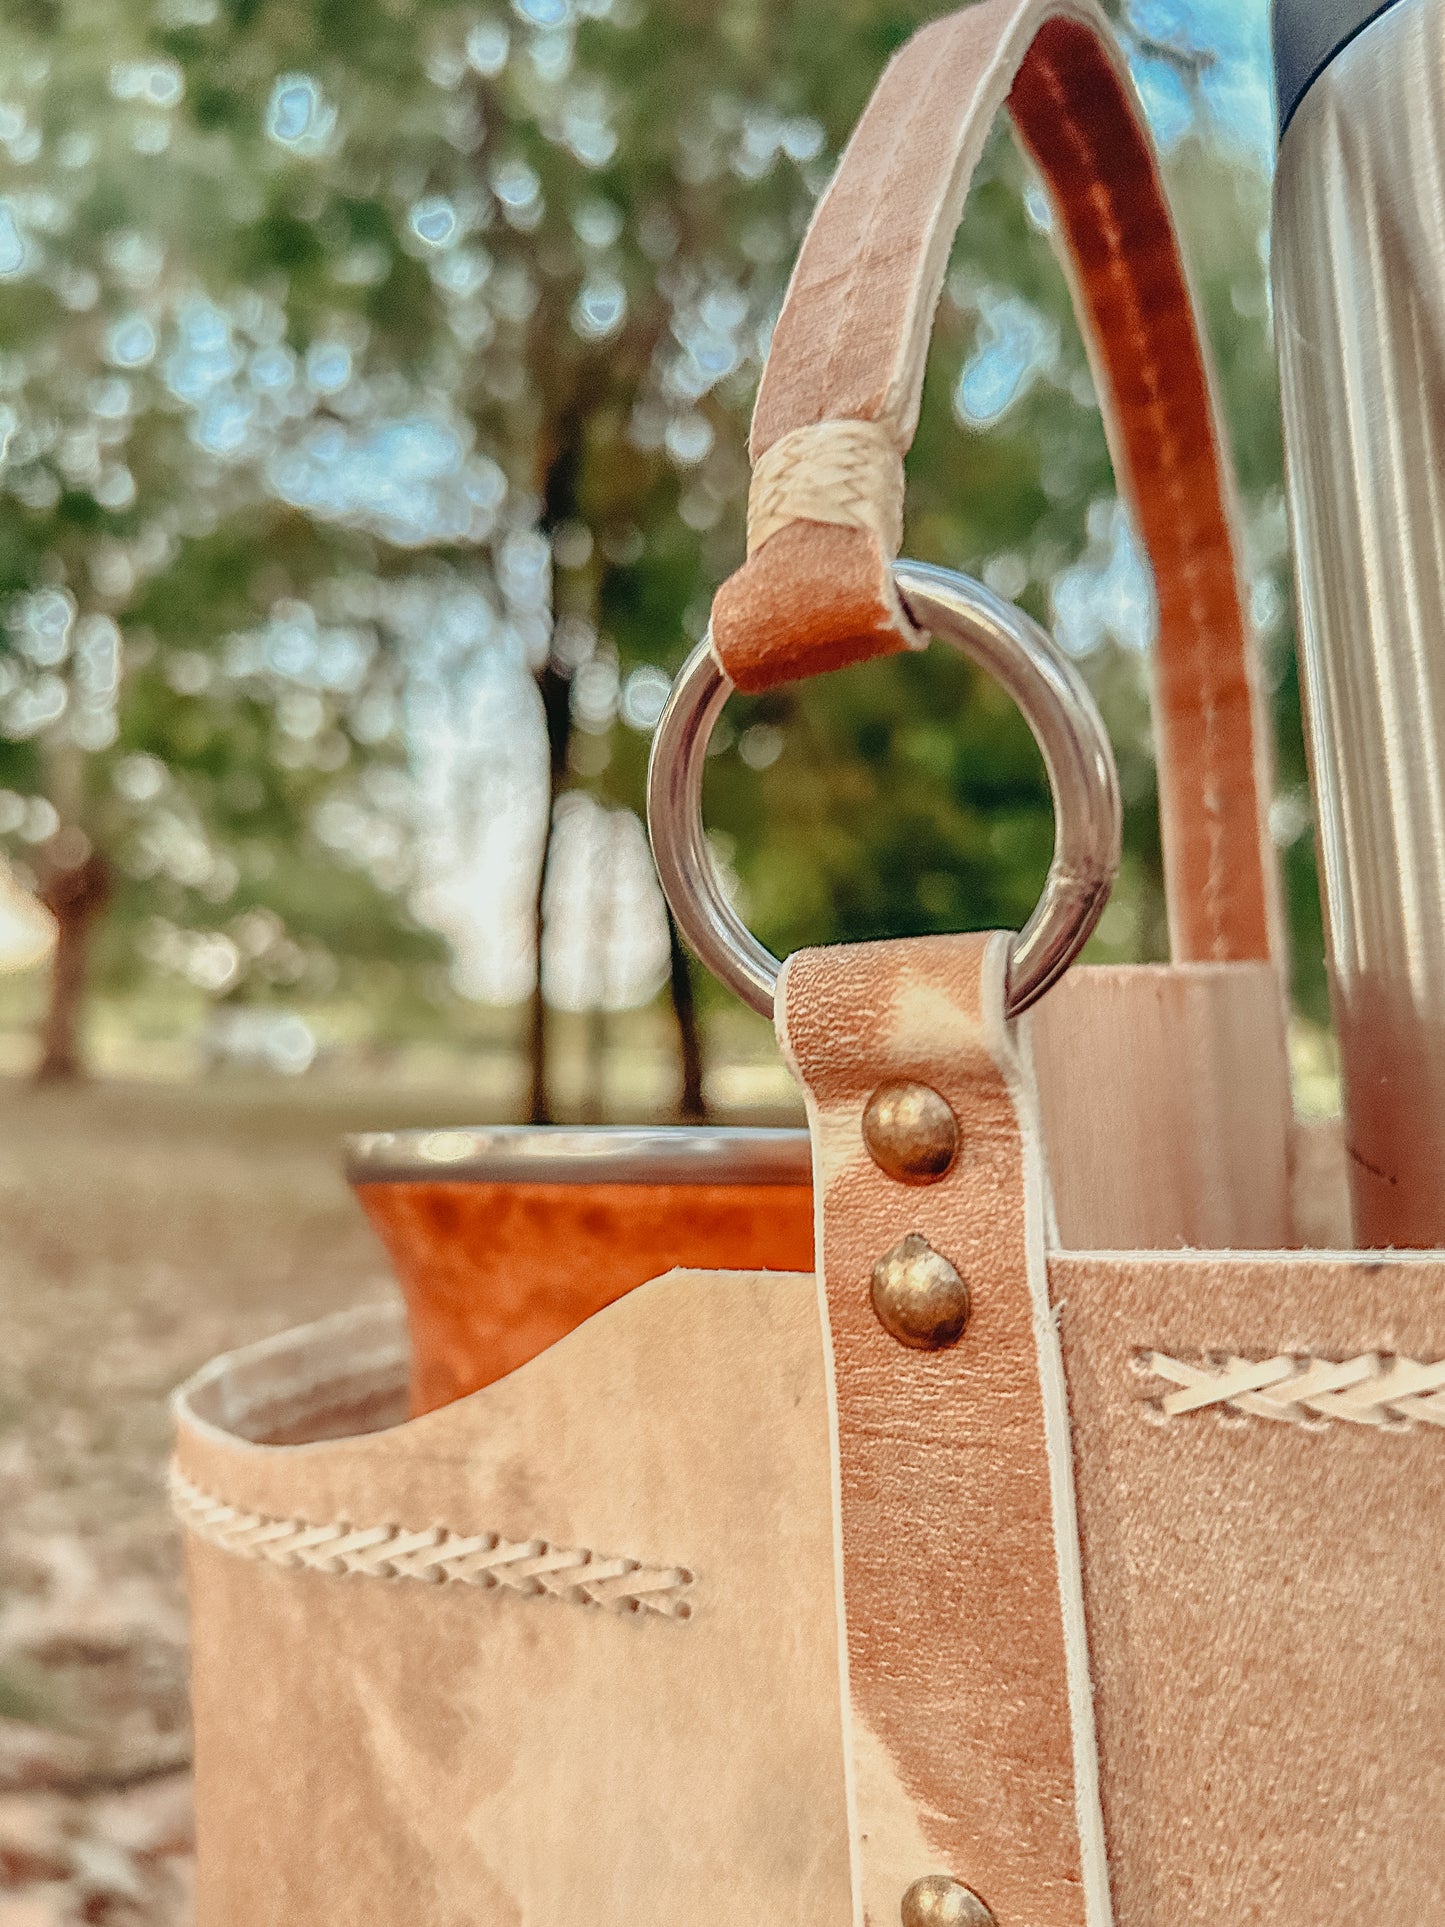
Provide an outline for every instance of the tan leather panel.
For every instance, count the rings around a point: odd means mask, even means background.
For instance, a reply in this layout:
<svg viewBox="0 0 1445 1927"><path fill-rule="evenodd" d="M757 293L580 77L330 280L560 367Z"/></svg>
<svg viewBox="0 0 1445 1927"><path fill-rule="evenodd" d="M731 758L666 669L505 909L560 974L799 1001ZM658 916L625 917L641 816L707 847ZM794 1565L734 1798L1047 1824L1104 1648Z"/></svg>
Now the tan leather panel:
<svg viewBox="0 0 1445 1927"><path fill-rule="evenodd" d="M667 1558L696 1557L698 1614L684 1625L466 1589L283 1571L193 1542L201 1927L502 1922L586 1913L609 1927L681 1916L704 1881L709 1916L742 1927L777 1918L844 1927L849 1909L824 1357L812 1280L676 1276L633 1295L507 1381L428 1419L335 1444L278 1450L246 1444L247 1430L326 1431L333 1401L351 1426L384 1421L405 1388L397 1341L363 1343L373 1312L224 1360L181 1418L180 1457L190 1479L262 1511L370 1519L383 1509ZM1278 1421L1209 1409L1165 1421L1140 1353L1441 1357L1445 1260L1404 1255L1070 1255L1049 1260L1071 1397L1104 1801L1118 1926L1415 1927L1445 1910L1438 1816L1445 1810L1445 1641L1437 1594L1445 1510L1445 1429ZM983 1687L957 1689L948 1658L1020 1602L1011 1568L945 1580L943 1600L920 1599L909 1546L936 1547L955 1505L971 1521L989 1465L961 1400L947 1428L883 1411L877 1485L843 1488L894 1533L898 1583L876 1568L872 1607L890 1628L901 1689L950 1695L931 1727L934 1759L915 1762L859 1723L852 1746L859 1801L886 1879L951 1865L925 1783L956 1756L1038 1848L1028 1787L1058 1752L1022 1734L1001 1793L975 1728ZM887 1669L888 1640L853 1645L855 1705L871 1690L863 1657ZM916 1468L926 1460L938 1504L920 1502ZM983 1745L1003 1724L985 1703ZM998 1918L1056 1919L1047 1907Z"/></svg>
<svg viewBox="0 0 1445 1927"><path fill-rule="evenodd" d="M1069 1507L1063 1387L1043 1299L1043 1205L1033 1147L1026 1151L1018 1106L1028 1103L1002 1020L1005 939L962 937L800 952L788 960L780 988L779 1031L808 1096L820 1214L819 1237L836 1387L843 1576L862 1897L871 1927L895 1927L902 1892L919 1876L943 1870L977 1890L1002 1923L1071 1927L1108 1917L1106 1896L1085 1913L1087 1851L1099 1845L1087 1787L1076 1775L1075 1727L1087 1770L1093 1766L1081 1652L1072 1701L1060 1574L1077 1556ZM903 1348L881 1328L869 1298L872 1265L910 1232L920 1233L964 1274L973 1309L959 1345L934 1354ZM946 1178L917 1189L886 1178L863 1148L862 1112L876 1084L895 1077L923 1080L948 1099L961 1123L962 1150ZM1049 1386L1058 1401L1049 1437Z"/></svg>
<svg viewBox="0 0 1445 1927"><path fill-rule="evenodd" d="M1349 1250L1357 1243L1352 1232L1348 1161L1342 1117L1335 1116L1301 1118L1296 1121L1292 1140L1291 1205L1295 1244L1325 1250Z"/></svg>
<svg viewBox="0 0 1445 1927"><path fill-rule="evenodd" d="M1058 1243L1064 1249L1270 1248L1294 1243L1290 1177L1293 1118L1283 996L1275 969L1266 963L1074 967L1027 1016Z"/></svg>
<svg viewBox="0 0 1445 1927"><path fill-rule="evenodd" d="M1119 1927L1361 1927L1419 1927L1445 1917L1445 1619L1439 1600L1445 1548L1445 1428L1320 1419L1291 1423L1215 1407L1165 1419L1156 1402L1173 1387L1141 1368L1140 1355L1157 1351L1195 1363L1215 1352L1266 1361L1282 1353L1344 1361L1372 1351L1431 1361L1445 1356L1445 1258L1360 1254L1056 1255L1048 1263L1069 1380L1105 1814Z"/></svg>
<svg viewBox="0 0 1445 1927"><path fill-rule="evenodd" d="M725 1927L848 1927L851 1918L826 1380L813 1282L790 1274L677 1273L633 1292L505 1379L423 1418L365 1435L277 1449L245 1439L279 1417L291 1434L326 1431L333 1397L353 1424L382 1417L405 1385L405 1355L376 1349L374 1312L223 1360L180 1412L178 1464L191 1484L240 1508L286 1519L445 1526L689 1567L696 1574L686 1622L471 1586L287 1570L190 1538L201 1927L500 1927L579 1918L603 1927L706 1918Z"/></svg>
<svg viewBox="0 0 1445 1927"><path fill-rule="evenodd" d="M1207 360L1155 161L1110 31L1091 6L1044 0L984 0L919 32L889 65L814 216L774 335L752 427L754 461L787 432L831 419L864 419L890 428L901 457L915 432L929 334L950 248L982 141L1005 98L1021 137L1049 182L1118 475L1153 564L1159 612L1156 721L1173 953L1176 960L1266 958L1278 923L1272 852L1267 838L1268 742L1256 690L1233 537L1233 498ZM798 520L767 539L718 593L711 632L719 658L737 686L753 690L919 642L893 590L887 558L873 533Z"/></svg>

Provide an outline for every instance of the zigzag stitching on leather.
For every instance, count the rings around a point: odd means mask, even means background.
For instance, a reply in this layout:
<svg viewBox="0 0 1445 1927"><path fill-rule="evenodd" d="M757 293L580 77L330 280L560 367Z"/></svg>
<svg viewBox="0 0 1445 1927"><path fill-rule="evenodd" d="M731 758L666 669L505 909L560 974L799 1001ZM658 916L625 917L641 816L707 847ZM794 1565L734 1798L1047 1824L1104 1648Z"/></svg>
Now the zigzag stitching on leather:
<svg viewBox="0 0 1445 1927"><path fill-rule="evenodd" d="M513 1543L494 1533L466 1535L441 1527L418 1529L392 1523L360 1528L348 1522L317 1524L247 1512L201 1491L173 1464L168 1481L173 1511L188 1530L225 1552L293 1569L304 1568L332 1575L507 1589L529 1598L549 1598L626 1613L650 1612L681 1621L692 1616L687 1594L696 1576L683 1567L657 1568L627 1557L608 1557L586 1549L559 1547L541 1539Z"/></svg>
<svg viewBox="0 0 1445 1927"><path fill-rule="evenodd" d="M1340 1361L1286 1354L1263 1360L1250 1360L1230 1355L1196 1365L1155 1351L1139 1356L1140 1367L1178 1388L1155 1401L1158 1411L1170 1419L1213 1408L1289 1423L1336 1421L1365 1426L1403 1428L1414 1425L1445 1427L1445 1361L1428 1362L1371 1353Z"/></svg>

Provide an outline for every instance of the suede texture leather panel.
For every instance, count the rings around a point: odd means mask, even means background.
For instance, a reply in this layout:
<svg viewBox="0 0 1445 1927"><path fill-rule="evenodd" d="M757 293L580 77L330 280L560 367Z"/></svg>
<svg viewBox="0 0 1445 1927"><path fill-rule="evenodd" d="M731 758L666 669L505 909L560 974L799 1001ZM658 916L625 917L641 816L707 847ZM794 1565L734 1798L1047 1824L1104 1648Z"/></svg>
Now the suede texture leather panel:
<svg viewBox="0 0 1445 1927"><path fill-rule="evenodd" d="M869 530L798 520L779 530L719 591L713 605L710 631L713 647L738 688L762 689L784 680L801 679L916 646L924 640L914 628L894 588L890 558ZM772 672L786 648L786 668Z"/></svg>
<svg viewBox="0 0 1445 1927"><path fill-rule="evenodd" d="M1163 1419L1156 1406L1164 1385L1137 1362L1151 1350L1196 1363L1211 1352L1265 1360L1283 1352L1344 1360L1373 1351L1429 1360L1445 1356L1445 1261L1434 1255L1259 1254L1058 1254L1048 1261L1069 1380L1106 1826L1119 1927L1416 1927L1445 1918L1445 1621L1439 1598L1445 1539L1445 1433L1436 1427L1280 1422L1213 1409Z"/></svg>
<svg viewBox="0 0 1445 1927"><path fill-rule="evenodd" d="M817 1235L835 1384L852 1763L857 1787L857 1846L864 1915L871 1927L894 1927L904 1890L921 1875L944 1870L982 1895L1000 1923L1076 1927L1108 1916L1086 1908L1075 1737L1057 1534L1073 1535L1072 1517L1057 1518L1045 1414L1052 1324L1042 1317L1043 1217L1032 1124L1028 1149L1017 1105L1028 1101L1002 1018L1006 938L957 937L799 952L788 960L780 987L778 1031L807 1095L820 1219ZM968 1326L956 1347L931 1354L902 1347L881 1327L870 1298L871 1267L909 1232L920 1233L964 1275L973 1299ZM920 1079L945 1096L961 1123L961 1151L947 1176L925 1188L898 1184L874 1165L862 1141L862 1114L873 1088L888 1078ZM1069 1478L1061 1375L1054 1357L1065 1481Z"/></svg>
<svg viewBox="0 0 1445 1927"><path fill-rule="evenodd" d="M1050 188L1115 464L1153 565L1159 613L1156 719L1173 954L1177 961L1267 958L1280 924L1268 831L1269 741L1253 670L1233 532L1234 503L1205 348L1153 154L1109 28L1090 6L1042 0L985 0L922 30L895 56L857 127L803 245L763 373L751 436L754 462L786 432L835 418L875 421L892 430L901 458L914 436L932 318L973 170L991 121L1004 102ZM765 541L718 593L710 632L718 658L736 685L751 691L921 642L893 587L888 558L871 532L799 520Z"/></svg>
<svg viewBox="0 0 1445 1927"><path fill-rule="evenodd" d="M280 1448L246 1441L272 1411L325 1432L333 1391L361 1424L356 1388L367 1384L379 1415L405 1386L404 1356L386 1376L348 1361L348 1321L332 1321L313 1347L322 1384L306 1378L303 1333L221 1362L179 1411L178 1466L190 1483L241 1508L276 1517L489 1530L694 1570L693 1615L686 1623L476 1587L282 1569L189 1538L199 1861L198 1927L496 1927L584 1918L600 1927L706 1918L727 1927L774 1921L845 1927L851 1916L826 1378L816 1292L806 1276L679 1272L634 1291L504 1380L427 1416L362 1436Z"/></svg>
<svg viewBox="0 0 1445 1927"><path fill-rule="evenodd" d="M281 1571L191 1541L200 1852L199 1927L401 1927L523 1921L584 1910L607 1927L682 1916L705 1878L709 1913L734 1927L774 1918L838 1927L850 1919L824 1352L813 1280L795 1275L737 1278L677 1275L622 1302L509 1380L428 1419L340 1442L281 1450L246 1442L246 1429L326 1430L333 1402L353 1427L385 1420L404 1388L405 1359L360 1355L347 1319L328 1321L307 1372L286 1369L300 1334L221 1362L181 1414L179 1457L192 1481L263 1512L370 1518L387 1504L420 1516L697 1561L699 1612L685 1627L476 1591ZM1445 1510L1445 1437L1437 1430L1291 1425L1209 1411L1161 1421L1140 1352L1441 1356L1445 1263L1436 1257L1297 1254L1056 1254L1048 1261L1070 1391L1104 1805L1118 1926L1417 1927L1445 1911L1445 1659L1437 1579ZM918 1422L887 1453L870 1504L903 1561L947 1527L947 1506L974 1507L978 1462L963 1401L944 1429ZM897 1765L861 1723L854 1733L859 1791L904 1848L945 1867L927 1811L899 1815ZM904 1676L928 1675L946 1619L899 1622L913 1582L878 1568L876 1602ZM909 1472L919 1454L955 1457L961 1474L923 1507ZM941 1758L973 1745L968 1693L929 1729ZM1038 1767L1028 1746L1011 1761L1021 1802ZM966 1639L972 1596L951 1600Z"/></svg>

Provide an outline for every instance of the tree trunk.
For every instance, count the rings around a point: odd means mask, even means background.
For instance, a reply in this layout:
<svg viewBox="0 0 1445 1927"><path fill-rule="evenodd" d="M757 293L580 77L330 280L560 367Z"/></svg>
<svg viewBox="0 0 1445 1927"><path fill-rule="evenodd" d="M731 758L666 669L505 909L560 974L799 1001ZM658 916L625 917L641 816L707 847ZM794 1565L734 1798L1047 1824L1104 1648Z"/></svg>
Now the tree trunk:
<svg viewBox="0 0 1445 1927"><path fill-rule="evenodd" d="M542 1125L552 1121L548 1080L547 1017L542 982L543 908L557 801L567 777L571 728L570 673L550 655L537 677L546 719L549 754L548 810L538 875L535 920L536 977L529 1012L528 1037L529 1065L529 1122ZM543 472L541 529L551 539L560 527L577 516L586 430L591 394L576 392L558 420L554 439L550 439Z"/></svg>
<svg viewBox="0 0 1445 1927"><path fill-rule="evenodd" d="M113 893L109 864L99 852L91 849L79 864L56 868L44 881L39 893L40 900L56 919L57 937L52 961L49 998L41 1035L41 1056L34 1075L37 1083L73 1081L85 1075L80 1046L80 1033L87 989L89 949L94 925L103 914Z"/></svg>
<svg viewBox="0 0 1445 1927"><path fill-rule="evenodd" d="M610 1033L609 1014L601 1006L594 1006L586 1012L584 1023L584 1084L580 1120L586 1125L600 1125L606 1121L606 1073Z"/></svg>
<svg viewBox="0 0 1445 1927"><path fill-rule="evenodd" d="M541 953L543 930L541 891L539 884L536 912L535 938L537 958L537 977L530 996L528 1014L527 1043L529 1071L528 1121L532 1124L550 1124L552 1120L549 1097L546 1009L541 983Z"/></svg>
<svg viewBox="0 0 1445 1927"><path fill-rule="evenodd" d="M685 1122L707 1122L708 1112L704 1089L704 1053L689 960L669 908L668 917L670 963L669 972L669 992L677 1028L680 1065L682 1077L679 1116Z"/></svg>
<svg viewBox="0 0 1445 1927"><path fill-rule="evenodd" d="M553 1121L549 1095L547 1014L542 977L545 895L557 801L566 778L571 721L569 680L549 658L538 677L546 721L549 756L547 811L539 866L534 921L536 974L529 1007L528 1036L529 1078L528 1120L533 1124L548 1124Z"/></svg>
<svg viewBox="0 0 1445 1927"><path fill-rule="evenodd" d="M610 955L614 933L613 922L618 813L600 810L594 820L595 832L590 860L588 926L590 974L595 996L585 1018L583 1122L592 1126L604 1123L607 1113L607 1068L611 1027L607 1001L610 984Z"/></svg>

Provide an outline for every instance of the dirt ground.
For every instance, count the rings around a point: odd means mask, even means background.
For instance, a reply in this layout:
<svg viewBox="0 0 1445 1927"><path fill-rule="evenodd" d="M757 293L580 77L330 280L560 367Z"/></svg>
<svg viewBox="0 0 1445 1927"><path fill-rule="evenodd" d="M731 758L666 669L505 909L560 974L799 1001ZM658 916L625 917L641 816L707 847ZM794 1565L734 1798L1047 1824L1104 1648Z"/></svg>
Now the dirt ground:
<svg viewBox="0 0 1445 1927"><path fill-rule="evenodd" d="M176 1927L192 1918L184 1614L178 1544L161 1489L168 1448L167 1394L213 1353L391 1290L384 1258L340 1177L339 1132L374 1124L466 1121L466 1103L219 1078L192 1085L107 1085L37 1092L18 1082L0 1083L0 1809L0 1927L67 1927L72 1921Z"/></svg>
<svg viewBox="0 0 1445 1927"><path fill-rule="evenodd" d="M186 1927L193 1918L185 1616L178 1536L163 1493L172 1388L215 1353L393 1290L385 1257L342 1181L339 1137L351 1130L488 1122L515 1109L521 1068L498 1057L424 1086L380 1074L359 1085L334 1075L288 1080L231 1071L186 1081L100 1080L80 1088L39 1090L0 1075L0 1927ZM800 1122L789 1082L769 1047L715 1066L712 1092L730 1121ZM669 1056L621 1052L608 1103L630 1117L665 1113L674 1080ZM561 1063L561 1095L575 1116L581 1067Z"/></svg>

